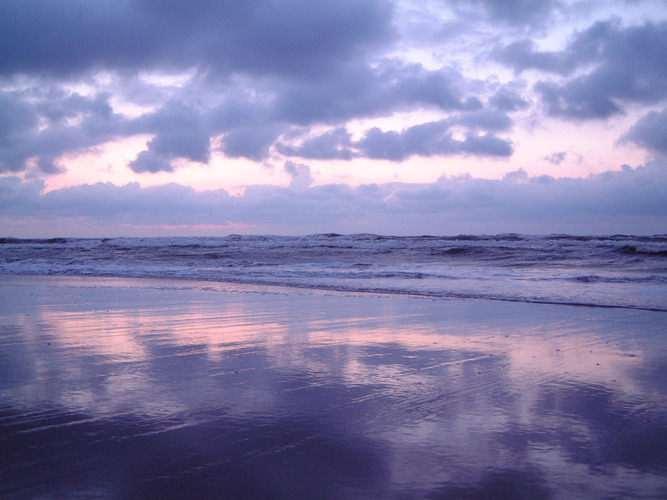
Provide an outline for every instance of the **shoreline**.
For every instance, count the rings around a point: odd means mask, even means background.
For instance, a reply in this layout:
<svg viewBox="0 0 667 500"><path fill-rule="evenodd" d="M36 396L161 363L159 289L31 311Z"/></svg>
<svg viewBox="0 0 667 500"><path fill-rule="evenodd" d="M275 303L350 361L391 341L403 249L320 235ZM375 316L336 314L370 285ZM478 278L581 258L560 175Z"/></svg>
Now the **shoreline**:
<svg viewBox="0 0 667 500"><path fill-rule="evenodd" d="M128 281L129 287L133 281L148 283L188 283L195 286L199 284L202 288L218 286L223 291L234 293L239 291L263 293L270 291L277 293L296 293L300 291L306 291L313 294L322 293L330 293L348 295L354 295L411 297L419 299L450 301L468 301L491 302L591 308L630 310L665 313L667 309L656 307L648 307L617 304L582 303L578 302L511 298L490 296L486 297L467 295L441 295L427 292L419 293L408 291L385 289L343 289L339 287L311 286L303 284L282 284L235 281L209 280L182 277L174 278L163 278L136 276L125 277L121 276L66 275L54 274L50 275L36 274L0 274L0 284L5 276L10 279L15 277L73 280L102 280L107 281L112 285L117 286L124 281Z"/></svg>
<svg viewBox="0 0 667 500"><path fill-rule="evenodd" d="M355 498L493 495L543 497L657 497L667 493L667 347L665 314L640 310L422 297L155 279L4 275L0 279L0 356L3 360L0 393L5 478L0 479L0 493L8 498L44 495L121 497L231 494L238 498L294 496L305 498L350 496Z"/></svg>

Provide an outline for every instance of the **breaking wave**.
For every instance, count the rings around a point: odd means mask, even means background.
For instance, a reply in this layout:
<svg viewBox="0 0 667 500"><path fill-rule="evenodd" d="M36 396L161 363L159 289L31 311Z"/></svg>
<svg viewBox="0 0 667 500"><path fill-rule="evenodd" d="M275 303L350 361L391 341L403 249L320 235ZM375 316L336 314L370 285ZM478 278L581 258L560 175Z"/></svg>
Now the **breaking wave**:
<svg viewBox="0 0 667 500"><path fill-rule="evenodd" d="M424 235L411 237L368 234L347 235L328 233L300 237L231 235L226 237L176 238L112 238L90 239L64 238L34 239L0 238L0 273L201 280L360 292L412 294L439 298L466 298L667 310L667 235L645 236L616 235L606 236L547 235L537 236L516 234L437 236Z"/></svg>

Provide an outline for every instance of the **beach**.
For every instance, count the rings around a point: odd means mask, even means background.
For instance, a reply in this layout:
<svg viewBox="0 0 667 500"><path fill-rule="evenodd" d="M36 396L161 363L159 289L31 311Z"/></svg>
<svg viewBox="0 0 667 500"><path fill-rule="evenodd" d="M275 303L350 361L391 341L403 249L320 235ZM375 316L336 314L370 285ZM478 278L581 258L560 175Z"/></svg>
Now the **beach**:
<svg viewBox="0 0 667 500"><path fill-rule="evenodd" d="M330 291L185 280L1 275L0 282L0 498L664 498L667 494L667 315L662 311Z"/></svg>

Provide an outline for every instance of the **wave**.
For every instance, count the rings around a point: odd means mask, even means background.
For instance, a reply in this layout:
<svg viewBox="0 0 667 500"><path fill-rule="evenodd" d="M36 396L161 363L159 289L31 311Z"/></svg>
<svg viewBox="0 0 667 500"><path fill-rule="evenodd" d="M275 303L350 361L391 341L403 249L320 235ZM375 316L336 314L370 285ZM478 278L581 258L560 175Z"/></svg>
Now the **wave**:
<svg viewBox="0 0 667 500"><path fill-rule="evenodd" d="M25 239L6 237L2 237L0 240L0 245L11 244L66 244L73 240L66 238L59 238L37 239Z"/></svg>
<svg viewBox="0 0 667 500"><path fill-rule="evenodd" d="M667 257L667 250L651 251L638 249L638 247L634 245L625 245L621 247L614 250L620 253L630 255L640 255L660 257Z"/></svg>
<svg viewBox="0 0 667 500"><path fill-rule="evenodd" d="M273 285L359 292L396 293L445 298L464 298L636 308L656 310L667 310L667 275L663 257L667 254L667 236L581 236L560 234L540 236L514 234L435 236L391 236L363 233L350 235L324 233L307 236L231 235L224 237L158 238L115 238L87 239L65 238L33 239L0 238L0 273L141 278L163 278Z"/></svg>

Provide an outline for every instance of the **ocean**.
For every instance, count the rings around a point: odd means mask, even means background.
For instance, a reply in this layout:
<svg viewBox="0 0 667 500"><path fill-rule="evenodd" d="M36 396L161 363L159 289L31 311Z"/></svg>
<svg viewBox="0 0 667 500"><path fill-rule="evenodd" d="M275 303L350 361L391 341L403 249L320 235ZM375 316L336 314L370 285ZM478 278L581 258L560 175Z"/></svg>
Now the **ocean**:
<svg viewBox="0 0 667 500"><path fill-rule="evenodd" d="M267 285L342 291L416 295L434 297L580 305L667 311L667 235L643 236L616 235L600 236L547 235L535 236L516 234L400 237L369 234L318 234L299 237L230 235L226 237L123 238L80 239L76 238L32 239L0 238L0 274L84 276L177 279Z"/></svg>
<svg viewBox="0 0 667 500"><path fill-rule="evenodd" d="M667 498L667 259L667 237L610 236L598 237L508 235L433 237L322 234L301 237L233 236L214 238L0 239L0 482L0 498L297 498L301 499L454 498Z"/></svg>

